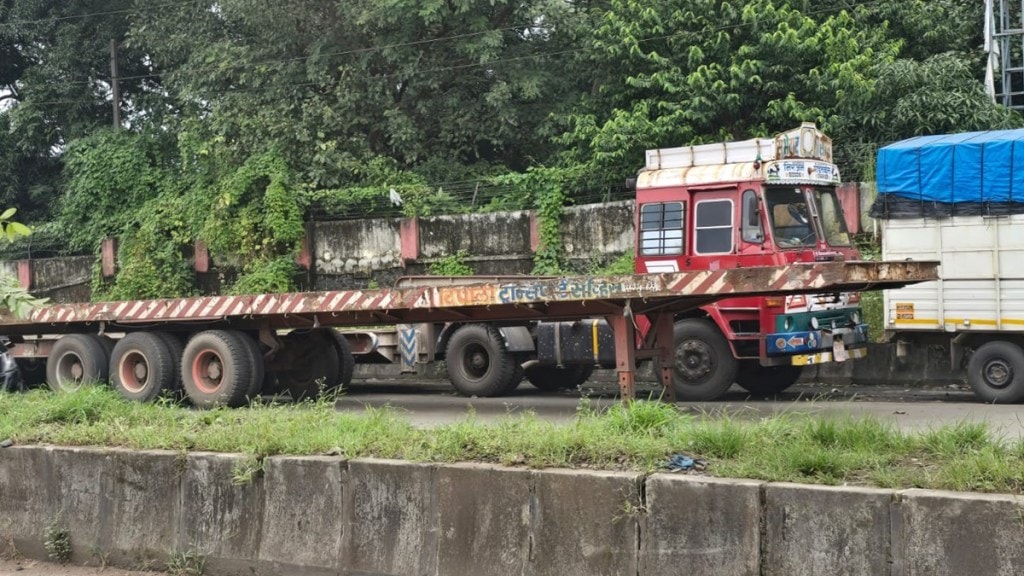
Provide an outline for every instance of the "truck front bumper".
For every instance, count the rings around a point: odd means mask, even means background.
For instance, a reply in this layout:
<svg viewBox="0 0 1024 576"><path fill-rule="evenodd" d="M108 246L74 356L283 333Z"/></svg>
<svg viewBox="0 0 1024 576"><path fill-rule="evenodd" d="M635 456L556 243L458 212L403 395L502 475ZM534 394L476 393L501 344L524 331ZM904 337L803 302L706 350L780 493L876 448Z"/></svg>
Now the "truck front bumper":
<svg viewBox="0 0 1024 576"><path fill-rule="evenodd" d="M856 326L827 331L823 330L768 334L766 342L768 357L774 360L773 364L787 364L803 366L863 358L867 356L868 327L865 323Z"/></svg>

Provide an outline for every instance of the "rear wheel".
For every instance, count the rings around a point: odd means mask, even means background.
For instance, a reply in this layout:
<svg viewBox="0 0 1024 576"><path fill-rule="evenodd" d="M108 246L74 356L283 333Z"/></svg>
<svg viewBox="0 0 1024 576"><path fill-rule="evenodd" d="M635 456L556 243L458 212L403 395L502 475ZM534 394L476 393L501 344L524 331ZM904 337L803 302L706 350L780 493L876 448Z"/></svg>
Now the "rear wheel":
<svg viewBox="0 0 1024 576"><path fill-rule="evenodd" d="M467 396L495 396L510 390L519 381L515 381L517 362L513 355L506 350L504 340L499 331L491 326L480 324L471 324L460 327L454 334L448 344L446 356L447 371L453 387L460 393Z"/></svg>
<svg viewBox="0 0 1024 576"><path fill-rule="evenodd" d="M734 381L737 373L737 362L725 338L714 324L704 319L685 319L675 324L674 337L676 344L673 368L673 385L677 400L688 401L709 401L717 398L727 391Z"/></svg>
<svg viewBox="0 0 1024 576"><path fill-rule="evenodd" d="M981 346L972 355L968 364L968 382L976 394L982 401L990 403L1016 403L1024 400L1024 351L1014 343L1003 341L992 341Z"/></svg>
<svg viewBox="0 0 1024 576"><path fill-rule="evenodd" d="M189 341L184 350L181 365L181 370L184 389L191 402L198 408L208 408L224 405L234 407L244 405L248 392L255 384L256 371L251 359L251 350L238 332L219 330L211 330L196 334Z"/></svg>
<svg viewBox="0 0 1024 576"><path fill-rule="evenodd" d="M126 399L142 402L151 402L164 393L173 390L176 386L179 370L167 341L158 334L139 332L129 334L117 342L112 352L110 364L111 384Z"/></svg>
<svg viewBox="0 0 1024 576"><path fill-rule="evenodd" d="M548 391L563 389L573 389L588 381L594 370L594 365L579 365L564 367L536 365L527 366L525 374L528 381L535 387L541 390Z"/></svg>
<svg viewBox="0 0 1024 576"><path fill-rule="evenodd" d="M75 334L70 334L61 337L54 345L47 360L46 376L49 386L56 391L74 391L89 383L106 382L109 376L108 365L109 359L106 349L98 336Z"/></svg>
<svg viewBox="0 0 1024 576"><path fill-rule="evenodd" d="M298 400L317 397L321 392L337 387L341 369L335 339L323 329L306 332L292 332L283 338L285 348L281 356L281 362L286 366L275 373L280 387L289 391L293 400Z"/></svg>
<svg viewBox="0 0 1024 576"><path fill-rule="evenodd" d="M345 388L350 385L353 377L355 361L348 340L340 333L332 329L329 330L339 361L339 374L337 383L337 387L341 388Z"/></svg>
<svg viewBox="0 0 1024 576"><path fill-rule="evenodd" d="M762 367L757 360L746 360L740 362L735 382L753 395L762 396L773 396L785 390L796 383L802 373L802 367L789 365Z"/></svg>
<svg viewBox="0 0 1024 576"><path fill-rule="evenodd" d="M254 338L243 332L236 332L237 336L246 346L249 350L254 373L252 385L246 394L246 399L251 400L260 397L264 386L265 376L265 365L264 356L258 341Z"/></svg>

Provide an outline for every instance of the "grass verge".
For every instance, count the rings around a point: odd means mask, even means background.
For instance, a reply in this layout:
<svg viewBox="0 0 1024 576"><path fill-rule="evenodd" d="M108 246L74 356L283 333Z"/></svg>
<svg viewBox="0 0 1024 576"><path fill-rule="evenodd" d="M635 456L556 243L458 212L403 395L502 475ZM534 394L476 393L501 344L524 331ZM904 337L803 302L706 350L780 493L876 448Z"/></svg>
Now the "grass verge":
<svg viewBox="0 0 1024 576"><path fill-rule="evenodd" d="M748 421L728 414L693 415L680 413L673 405L640 401L598 413L584 401L572 423L560 425L545 422L530 414L509 417L492 424L479 423L472 415L456 423L432 429L416 429L393 410L371 409L362 414L336 413L332 401L279 406L254 405L247 409L198 411L171 404L141 404L125 402L110 389L98 387L60 395L41 390L25 394L0 394L0 439L11 438L18 444L44 444L244 453L255 463L274 455L334 454L349 458L375 457L427 462L479 461L508 465L653 471L661 468L671 455L683 453L710 462L705 474L776 481L906 488L912 487L1021 494L1024 490L1024 444L997 439L984 424L962 423L917 434L903 434L886 423L870 418L824 419L793 414Z"/></svg>

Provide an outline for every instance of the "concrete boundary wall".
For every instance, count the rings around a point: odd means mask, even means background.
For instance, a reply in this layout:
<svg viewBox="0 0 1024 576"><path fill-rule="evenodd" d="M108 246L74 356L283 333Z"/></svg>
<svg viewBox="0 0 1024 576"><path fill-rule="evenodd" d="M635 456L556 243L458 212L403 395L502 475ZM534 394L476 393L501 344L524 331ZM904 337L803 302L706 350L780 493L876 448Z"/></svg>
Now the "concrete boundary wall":
<svg viewBox="0 0 1024 576"><path fill-rule="evenodd" d="M204 575L323 575L622 575L655 576L680 574L728 576L1024 574L1024 502L1015 496L908 490L904 491L782 484L681 475L519 469L477 464L434 465L372 459L346 460L335 457L272 457L265 460L262 473L246 484L235 480L252 462L242 455L31 446L0 449L0 552L46 560L46 536L63 531L70 537L72 563L158 569L185 553L201 554L206 561Z"/></svg>

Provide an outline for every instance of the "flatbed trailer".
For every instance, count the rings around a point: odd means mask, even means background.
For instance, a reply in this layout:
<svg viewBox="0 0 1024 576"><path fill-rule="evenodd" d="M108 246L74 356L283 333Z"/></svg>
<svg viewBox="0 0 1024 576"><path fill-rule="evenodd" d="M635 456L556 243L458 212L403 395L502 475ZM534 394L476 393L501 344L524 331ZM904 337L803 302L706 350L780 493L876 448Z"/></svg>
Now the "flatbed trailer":
<svg viewBox="0 0 1024 576"><path fill-rule="evenodd" d="M348 383L352 368L351 349L333 327L428 322L455 322L467 324L452 337L459 353L448 361L463 362L467 376L490 377L495 371L513 373L518 368L497 331L480 322L509 321L606 319L613 328L618 379L623 399L633 398L637 360L655 359L668 397L672 397L672 369L675 358L673 315L730 296L814 293L893 288L937 279L935 262L831 262L623 276L543 278L461 285L322 292L203 297L54 305L38 308L26 320L7 315L0 317L0 332L11 339L15 358L46 360L46 382L56 389L75 388L89 381L110 381L125 397L146 402L180 386L195 406L238 405L273 389L287 389L295 396ZM633 316L643 314L655 325L639 343Z"/></svg>

